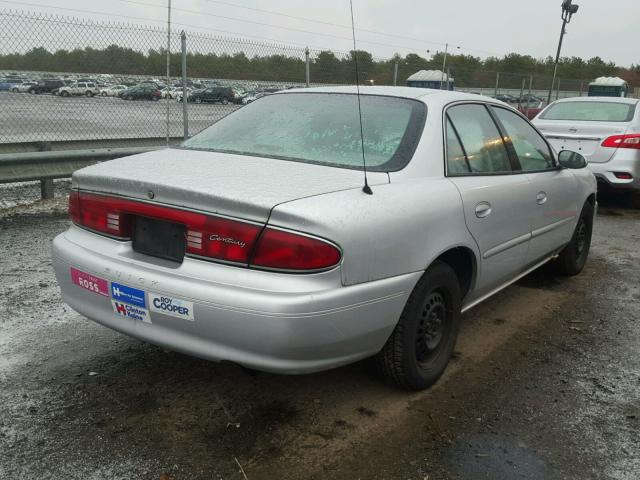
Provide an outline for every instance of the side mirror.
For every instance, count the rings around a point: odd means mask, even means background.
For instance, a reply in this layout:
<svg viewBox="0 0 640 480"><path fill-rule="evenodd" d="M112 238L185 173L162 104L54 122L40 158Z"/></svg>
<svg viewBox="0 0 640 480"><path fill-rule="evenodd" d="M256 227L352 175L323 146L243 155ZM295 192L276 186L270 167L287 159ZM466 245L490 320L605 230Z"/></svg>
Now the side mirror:
<svg viewBox="0 0 640 480"><path fill-rule="evenodd" d="M568 150L562 150L558 155L558 161L560 165L564 168L573 169L579 169L587 167L587 162L585 158L579 153Z"/></svg>

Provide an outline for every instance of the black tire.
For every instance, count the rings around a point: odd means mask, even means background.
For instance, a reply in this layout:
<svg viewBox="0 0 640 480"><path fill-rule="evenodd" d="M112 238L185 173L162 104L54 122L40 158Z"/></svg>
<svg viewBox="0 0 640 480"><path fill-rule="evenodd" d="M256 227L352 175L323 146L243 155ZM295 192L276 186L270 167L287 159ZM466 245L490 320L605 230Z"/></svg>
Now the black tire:
<svg viewBox="0 0 640 480"><path fill-rule="evenodd" d="M198 104L202 103L202 99L200 97L196 97L194 101L196 101L194 102Z"/></svg>
<svg viewBox="0 0 640 480"><path fill-rule="evenodd" d="M86 97L90 97L89 98L93 97L93 92L89 91L86 91L85 93Z"/></svg>
<svg viewBox="0 0 640 480"><path fill-rule="evenodd" d="M101 91L101 96L104 97L108 96L107 95L107 93L103 91L102 93Z"/></svg>
<svg viewBox="0 0 640 480"><path fill-rule="evenodd" d="M226 97L222 99L221 102L223 105L227 105L229 102L229 101Z"/></svg>
<svg viewBox="0 0 640 480"><path fill-rule="evenodd" d="M66 91L62 91L60 94L60 96L64 97L68 97L69 95L70 94Z"/></svg>
<svg viewBox="0 0 640 480"><path fill-rule="evenodd" d="M587 201L584 205L579 218L571 240L560 253L555 263L557 272L562 275L571 276L576 275L582 271L588 257L592 235L594 214L594 207Z"/></svg>
<svg viewBox="0 0 640 480"><path fill-rule="evenodd" d="M374 360L378 371L391 382L407 390L422 390L433 384L443 373L453 352L459 330L461 313L461 293L458 279L453 269L444 262L436 261L424 274L409 297L397 325L381 351L377 355Z"/></svg>
<svg viewBox="0 0 640 480"><path fill-rule="evenodd" d="M14 87L14 88L11 89L11 92L14 93L18 93L18 89Z"/></svg>

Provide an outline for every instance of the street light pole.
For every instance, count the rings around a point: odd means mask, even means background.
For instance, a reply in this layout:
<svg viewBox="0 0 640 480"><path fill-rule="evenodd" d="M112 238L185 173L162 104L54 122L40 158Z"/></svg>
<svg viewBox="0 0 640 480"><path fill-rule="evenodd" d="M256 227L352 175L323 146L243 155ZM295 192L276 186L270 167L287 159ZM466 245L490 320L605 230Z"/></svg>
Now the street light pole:
<svg viewBox="0 0 640 480"><path fill-rule="evenodd" d="M551 103L551 99L556 77L561 50L564 36L566 33L566 26L571 20L572 15L578 12L579 6L580 5L572 4L572 0L563 0L562 7L562 26L557 51L554 66L554 70L551 84L549 90L547 104Z"/></svg>

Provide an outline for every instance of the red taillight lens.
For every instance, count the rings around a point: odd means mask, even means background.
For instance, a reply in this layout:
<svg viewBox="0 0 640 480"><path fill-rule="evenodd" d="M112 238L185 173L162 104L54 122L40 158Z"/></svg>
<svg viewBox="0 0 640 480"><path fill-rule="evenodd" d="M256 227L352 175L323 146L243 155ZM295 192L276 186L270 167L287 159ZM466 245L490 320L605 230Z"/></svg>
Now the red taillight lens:
<svg viewBox="0 0 640 480"><path fill-rule="evenodd" d="M290 232L266 228L260 238L251 264L259 267L286 270L300 271L325 269L336 265L341 259L341 251L330 243L311 237Z"/></svg>
<svg viewBox="0 0 640 480"><path fill-rule="evenodd" d="M191 254L233 262L248 263L250 255L262 227L257 225L216 217L205 216L204 222L200 225L186 224L187 230L187 242L186 251Z"/></svg>
<svg viewBox="0 0 640 480"><path fill-rule="evenodd" d="M611 136L607 138L602 142L601 146L606 147L619 148L623 148L640 149L640 134L626 134L624 135L617 135Z"/></svg>
<svg viewBox="0 0 640 480"><path fill-rule="evenodd" d="M634 178L633 177L630 173L626 172L614 172L614 176L619 179L626 180L631 180Z"/></svg>
<svg viewBox="0 0 640 480"><path fill-rule="evenodd" d="M70 196L69 194L68 212L71 219L74 223L79 223L80 219L79 215L80 213L79 198L79 191L71 191Z"/></svg>
<svg viewBox="0 0 640 480"><path fill-rule="evenodd" d="M184 225L186 229L186 253L192 255L265 268L284 270L303 271L326 269L337 264L341 258L340 250L328 242L301 234L269 228L264 228L260 225L154 204L114 197L76 192L71 193L69 200L69 213L73 222L89 229L125 240L131 237L136 216L155 218Z"/></svg>

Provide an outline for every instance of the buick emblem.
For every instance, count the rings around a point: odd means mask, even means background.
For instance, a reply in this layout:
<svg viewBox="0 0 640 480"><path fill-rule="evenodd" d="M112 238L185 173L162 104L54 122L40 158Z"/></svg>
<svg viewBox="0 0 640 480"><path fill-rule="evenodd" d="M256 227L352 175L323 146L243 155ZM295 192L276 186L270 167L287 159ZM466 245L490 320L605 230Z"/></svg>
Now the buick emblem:
<svg viewBox="0 0 640 480"><path fill-rule="evenodd" d="M150 189L147 193L147 195L149 199L153 199L155 195L153 191L151 190Z"/></svg>

